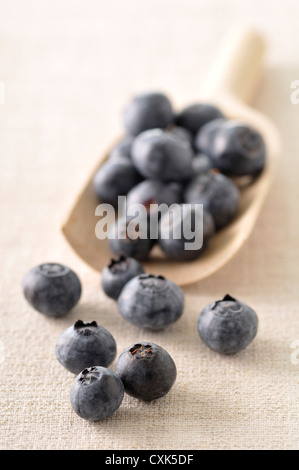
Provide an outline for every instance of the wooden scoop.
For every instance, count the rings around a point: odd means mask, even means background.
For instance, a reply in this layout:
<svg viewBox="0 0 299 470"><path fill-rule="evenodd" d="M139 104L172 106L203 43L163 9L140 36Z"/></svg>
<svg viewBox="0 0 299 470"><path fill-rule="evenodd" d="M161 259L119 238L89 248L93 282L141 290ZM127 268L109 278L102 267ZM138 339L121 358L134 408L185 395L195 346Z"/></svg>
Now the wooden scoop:
<svg viewBox="0 0 299 470"><path fill-rule="evenodd" d="M261 37L255 32L242 30L229 36L220 51L199 96L195 97L194 101L212 102L219 106L227 117L240 120L251 125L262 133L267 147L267 161L266 168L256 181L242 190L240 208L237 216L230 225L220 231L215 235L203 256L193 262L175 262L167 260L159 249L155 247L149 260L143 263L147 272L163 275L180 285L186 285L204 278L215 272L224 265L234 256L251 234L268 192L276 170L281 147L279 134L271 122L264 116L247 105L253 96L259 81L264 49L264 43ZM95 215L95 209L99 202L94 194L92 181L99 164L89 179L62 228L63 233L73 248L82 259L97 271L101 271L113 255L110 251L107 240L98 240L95 235L95 227L98 219ZM101 160L100 165L107 158L108 152Z"/></svg>

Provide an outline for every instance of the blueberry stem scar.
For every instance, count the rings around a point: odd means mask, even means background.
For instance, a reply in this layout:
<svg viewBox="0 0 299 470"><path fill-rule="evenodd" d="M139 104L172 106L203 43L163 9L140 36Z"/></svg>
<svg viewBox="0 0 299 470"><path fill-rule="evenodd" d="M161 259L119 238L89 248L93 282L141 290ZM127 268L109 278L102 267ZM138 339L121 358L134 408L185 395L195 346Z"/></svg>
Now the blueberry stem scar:
<svg viewBox="0 0 299 470"><path fill-rule="evenodd" d="M119 255L121 256L117 259L111 259L111 260L108 266L109 269L113 268L114 266L121 263L126 261L126 259L127 259L125 255Z"/></svg>
<svg viewBox="0 0 299 470"><path fill-rule="evenodd" d="M79 320L74 324L74 328L77 329L84 327L96 327L98 326L96 321L88 322L85 323L81 320Z"/></svg>
<svg viewBox="0 0 299 470"><path fill-rule="evenodd" d="M235 301L237 300L228 294L226 294L223 298L222 300L218 300L214 302L213 309L220 303L224 301Z"/></svg>
<svg viewBox="0 0 299 470"><path fill-rule="evenodd" d="M228 294L226 294L222 300L224 301L228 300L230 301L234 301L237 300Z"/></svg>
<svg viewBox="0 0 299 470"><path fill-rule="evenodd" d="M130 353L138 359L140 358L151 357L154 353L152 349L151 345L146 345L136 344L130 349Z"/></svg>
<svg viewBox="0 0 299 470"><path fill-rule="evenodd" d="M144 273L146 274L141 274L139 277L139 279L143 280L146 279L156 279L165 280L165 277L161 275L148 274Z"/></svg>

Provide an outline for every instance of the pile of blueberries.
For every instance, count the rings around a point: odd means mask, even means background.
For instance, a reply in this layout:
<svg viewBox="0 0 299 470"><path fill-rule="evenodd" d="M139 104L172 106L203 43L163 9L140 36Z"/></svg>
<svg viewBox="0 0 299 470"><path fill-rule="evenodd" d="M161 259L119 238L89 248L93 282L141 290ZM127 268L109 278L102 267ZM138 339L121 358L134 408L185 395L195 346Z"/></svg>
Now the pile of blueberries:
<svg viewBox="0 0 299 470"><path fill-rule="evenodd" d="M176 115L168 98L162 93L149 93L136 96L125 111L124 122L126 137L111 150L108 160L100 167L94 178L94 191L101 201L117 207L119 196L127 196L127 208L136 203L144 205L147 221L155 205L186 204L183 218L171 216L166 212L157 217L156 239L148 231L145 237L137 232L134 237L129 236L129 224L132 218L127 215L117 220L108 237L111 249L118 257L102 270L102 287L107 296L117 302L119 312L126 321L138 327L153 330L164 329L179 319L184 311L184 294L181 288L163 276L145 273L139 260L147 258L157 240L167 258L175 260L194 260L204 252L215 232L229 224L238 212L241 186L253 181L264 169L266 158L266 149L262 136L254 129L240 121L227 120L221 111L212 104L203 103L191 105ZM55 350L58 361L69 371L77 375L70 392L71 405L78 416L91 421L99 421L109 416L120 407L125 392L138 399L149 401L165 396L175 383L177 372L176 365L167 351L153 342L138 342L125 349L118 358L115 373L109 369L116 356L116 342L110 332L95 321L85 322L79 320L60 335ZM223 299L211 303L199 313L197 328L200 338L211 349L222 354L233 354L245 348L256 336L258 324L257 314L250 307L227 294ZM81 295L81 283L76 273L66 266L56 263L45 263L33 268L23 277L23 289L25 297L34 309L49 317L64 317L78 302ZM198 249L186 250L185 245L184 230L179 240L175 235L178 224L183 224L186 213L194 226L196 204L203 204L203 245Z"/></svg>
<svg viewBox="0 0 299 470"><path fill-rule="evenodd" d="M155 400L167 394L175 383L177 372L176 365L167 351L153 342L139 342L125 349L118 358L115 373L109 369L116 356L116 342L110 332L95 321L85 322L79 320L61 334L57 341L55 351L58 361L69 371L77 375L70 392L70 402L75 412L82 418L92 421L100 421L114 413L120 406L125 392L133 397L146 401ZM105 293L111 298L118 302L118 309L123 318L136 326L153 330L161 330L179 319L184 310L184 294L181 288L164 277L145 273L141 264L135 259L122 255L113 261L102 271L102 286ZM233 354L245 348L253 339L257 333L258 319L256 313L247 305L227 294L223 299L212 303L203 309L198 318L198 333L205 344L213 350L223 354ZM32 268L23 278L23 291L26 299L33 308L46 316L58 318L67 314L79 301L81 294L81 283L76 273L66 266L56 263L46 263Z"/></svg>
<svg viewBox="0 0 299 470"><path fill-rule="evenodd" d="M127 233L130 217L124 216L118 220L108 236L111 250L118 255L122 254L142 260L147 258L157 241L167 259L182 260L192 260L197 258L204 252L215 232L229 224L238 212L241 187L253 181L263 170L266 160L266 147L262 136L258 131L239 121L226 119L221 110L209 103L202 103L189 106L176 114L168 98L163 93L147 93L135 97L126 108L124 115L125 136L111 151L107 160L99 169L94 178L94 191L101 201L117 207L119 196L127 196L127 206L138 203L144 205L149 216L155 204L185 204L191 220L195 217L193 204L203 204L203 244L201 248L190 250L185 249L185 238L178 240L174 237L175 225L183 221L176 219L169 223L169 214L163 213L158 222L157 236L153 237L148 234L146 238L137 235L133 240L130 236L118 238L117 233ZM162 235L167 228L169 236L166 240Z"/></svg>

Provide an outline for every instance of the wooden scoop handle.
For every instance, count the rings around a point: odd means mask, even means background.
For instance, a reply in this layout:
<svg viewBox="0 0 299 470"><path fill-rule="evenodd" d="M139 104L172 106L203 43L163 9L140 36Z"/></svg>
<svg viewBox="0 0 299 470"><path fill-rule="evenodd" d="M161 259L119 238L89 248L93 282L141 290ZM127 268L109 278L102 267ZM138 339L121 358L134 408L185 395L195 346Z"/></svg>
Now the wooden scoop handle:
<svg viewBox="0 0 299 470"><path fill-rule="evenodd" d="M265 43L259 34L254 30L234 30L227 38L220 49L218 54L215 59L210 72L205 81L201 91L201 98L216 101L221 100L221 98L230 96L238 99L246 103L250 102L256 90L260 78L261 72L262 61L265 48Z"/></svg>

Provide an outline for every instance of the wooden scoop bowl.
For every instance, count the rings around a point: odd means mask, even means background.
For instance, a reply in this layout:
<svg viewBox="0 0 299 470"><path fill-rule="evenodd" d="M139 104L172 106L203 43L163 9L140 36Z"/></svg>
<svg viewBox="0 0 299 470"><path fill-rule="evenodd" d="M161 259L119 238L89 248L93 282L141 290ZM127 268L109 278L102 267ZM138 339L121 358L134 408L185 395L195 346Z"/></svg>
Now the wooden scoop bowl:
<svg viewBox="0 0 299 470"><path fill-rule="evenodd" d="M268 192L276 170L281 147L279 134L271 122L264 116L247 105L252 98L259 81L264 50L264 43L261 37L255 32L242 30L233 34L228 37L215 60L214 65L199 95L194 101L212 102L219 106L228 118L238 119L251 125L262 133L267 147L267 162L265 170L253 183L242 189L241 200L238 215L230 224L215 235L203 256L192 262L174 262L166 259L158 247L155 247L149 260L143 263L146 271L155 274L161 274L180 285L186 285L205 278L218 270L234 256L251 234ZM114 256L111 252L107 240L98 240L95 235L95 229L96 223L99 219L95 216L95 209L99 202L93 191L92 181L99 164L81 193L62 228L64 235L73 248L82 259L98 272L109 263L110 258ZM108 152L101 160L100 165L107 158Z"/></svg>

